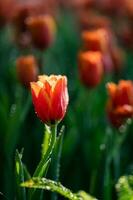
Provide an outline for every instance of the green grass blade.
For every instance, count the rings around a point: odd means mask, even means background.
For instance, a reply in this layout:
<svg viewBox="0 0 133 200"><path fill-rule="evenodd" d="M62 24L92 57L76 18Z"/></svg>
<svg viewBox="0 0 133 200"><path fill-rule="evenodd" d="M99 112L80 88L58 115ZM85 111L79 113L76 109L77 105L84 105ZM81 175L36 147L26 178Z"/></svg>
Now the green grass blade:
<svg viewBox="0 0 133 200"><path fill-rule="evenodd" d="M54 192L56 192L61 195L70 200L82 200L82 198L76 194L72 193L71 190L68 189L62 185L61 184L61 183L46 179L47 178L34 178L30 180L21 184L22 187L34 188L38 189L42 189Z"/></svg>
<svg viewBox="0 0 133 200"><path fill-rule="evenodd" d="M20 187L20 183L24 181L24 175L23 164L21 160L22 158L22 153L18 154L20 153L16 150L15 161L15 166L16 182L16 199L22 200L26 200L26 192L25 188Z"/></svg>

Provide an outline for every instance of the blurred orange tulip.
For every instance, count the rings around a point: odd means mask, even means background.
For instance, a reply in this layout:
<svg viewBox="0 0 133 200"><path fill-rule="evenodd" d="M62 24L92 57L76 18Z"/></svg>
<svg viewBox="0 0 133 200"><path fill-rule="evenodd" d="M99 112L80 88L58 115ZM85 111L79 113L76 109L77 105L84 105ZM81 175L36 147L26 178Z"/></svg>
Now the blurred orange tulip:
<svg viewBox="0 0 133 200"><path fill-rule="evenodd" d="M103 74L103 67L102 54L99 52L88 51L86 52L80 52L79 55L79 70L81 81L88 87L94 87L98 85L101 81Z"/></svg>
<svg viewBox="0 0 133 200"><path fill-rule="evenodd" d="M107 111L110 122L116 127L120 127L121 125L125 123L125 122L128 118L132 118L133 116L133 83L132 81L128 81L123 80L119 81L118 85L117 85L113 83L109 83L107 84L107 88L109 95L109 99L107 105Z"/></svg>
<svg viewBox="0 0 133 200"><path fill-rule="evenodd" d="M83 31L82 33L83 45L86 50L95 51L99 51L104 52L102 53L108 52L109 48L109 40L110 40L108 31L105 29L95 29L97 30L87 31Z"/></svg>
<svg viewBox="0 0 133 200"><path fill-rule="evenodd" d="M48 15L41 15L39 16L29 17L26 22L27 22L27 24L29 31L30 32L33 44L35 47L41 50L44 50L49 47L52 43L55 37L56 27L55 22L52 16Z"/></svg>
<svg viewBox="0 0 133 200"><path fill-rule="evenodd" d="M28 87L30 86L30 82L32 81L36 81L37 79L38 72L38 68L36 60L34 56L30 55L28 56L22 56L17 59L16 64L17 73L19 80L24 86Z"/></svg>
<svg viewBox="0 0 133 200"><path fill-rule="evenodd" d="M57 75L59 76L53 75L49 76L43 75L44 76L39 76L39 81L35 82L31 82L31 88L33 103L35 108L35 112L36 112L38 117L40 118L43 123L50 124L54 124L57 122L58 122L63 119L64 115L65 115L68 104L69 99L68 95L67 84L67 79L65 76Z"/></svg>

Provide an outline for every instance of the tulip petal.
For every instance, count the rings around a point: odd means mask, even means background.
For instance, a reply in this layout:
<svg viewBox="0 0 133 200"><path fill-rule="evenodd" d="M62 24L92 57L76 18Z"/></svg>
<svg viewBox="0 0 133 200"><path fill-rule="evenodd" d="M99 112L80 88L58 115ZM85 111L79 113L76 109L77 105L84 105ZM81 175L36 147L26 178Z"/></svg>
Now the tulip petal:
<svg viewBox="0 0 133 200"><path fill-rule="evenodd" d="M112 83L108 83L107 85L107 89L110 97L113 99L116 93L117 87L117 85L116 84L111 82Z"/></svg>
<svg viewBox="0 0 133 200"><path fill-rule="evenodd" d="M59 79L56 84L52 94L51 111L51 119L56 119L56 120L60 119L59 120L63 118L66 111L66 110L68 103L68 98L67 85L67 81L66 77L63 77Z"/></svg>
<svg viewBox="0 0 133 200"><path fill-rule="evenodd" d="M31 87L31 90L33 98L37 98L41 88L38 84L37 82L32 82L30 83Z"/></svg>
<svg viewBox="0 0 133 200"><path fill-rule="evenodd" d="M50 107L50 100L49 95L45 89L45 85L40 91L38 97L38 101L37 101L35 106L36 112L39 118L44 122L49 121Z"/></svg>
<svg viewBox="0 0 133 200"><path fill-rule="evenodd" d="M117 105L121 105L121 106L125 104L131 105L132 104L133 106L133 94L132 96L133 92L133 85L131 81L127 81L121 80L123 81L120 81L118 86L116 95L115 100L115 104Z"/></svg>

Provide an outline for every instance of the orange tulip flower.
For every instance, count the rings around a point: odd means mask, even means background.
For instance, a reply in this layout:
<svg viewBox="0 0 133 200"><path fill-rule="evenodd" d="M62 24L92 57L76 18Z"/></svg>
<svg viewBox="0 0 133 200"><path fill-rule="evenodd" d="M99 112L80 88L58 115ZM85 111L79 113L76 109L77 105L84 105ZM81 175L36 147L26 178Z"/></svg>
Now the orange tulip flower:
<svg viewBox="0 0 133 200"><path fill-rule="evenodd" d="M36 112L38 117L40 118L43 123L50 124L54 124L57 122L58 122L63 119L64 115L65 115L68 104L69 99L68 95L67 84L67 79L65 76L57 75L59 76L54 75L48 76L44 75L37 78L40 79L36 82L31 82L31 90L33 102L35 108L35 112Z"/></svg>
<svg viewBox="0 0 133 200"><path fill-rule="evenodd" d="M30 86L30 82L32 81L36 81L37 79L38 72L38 68L36 60L34 56L30 55L28 56L22 56L18 58L16 62L17 74L20 81L24 86L28 87Z"/></svg>
<svg viewBox="0 0 133 200"><path fill-rule="evenodd" d="M109 50L110 37L109 32L105 29L98 29L94 30L88 31L83 31L82 33L83 45L86 50L95 51L100 51L104 53L107 53Z"/></svg>
<svg viewBox="0 0 133 200"><path fill-rule="evenodd" d="M39 16L29 17L27 20L27 24L29 31L30 32L33 44L35 47L41 50L44 50L49 47L52 43L54 39L56 30L55 22L53 18L49 15L43 15Z"/></svg>
<svg viewBox="0 0 133 200"><path fill-rule="evenodd" d="M120 127L121 125L125 123L125 122L128 118L132 118L133 116L133 83L132 81L128 81L123 80L119 81L118 85L117 85L113 83L109 83L107 84L107 88L109 95L109 99L107 105L107 111L110 122L116 127Z"/></svg>
<svg viewBox="0 0 133 200"><path fill-rule="evenodd" d="M79 69L80 77L83 83L88 87L94 87L99 84L102 78L103 74L103 65L102 54L99 52L87 51L89 52L80 52L79 57Z"/></svg>

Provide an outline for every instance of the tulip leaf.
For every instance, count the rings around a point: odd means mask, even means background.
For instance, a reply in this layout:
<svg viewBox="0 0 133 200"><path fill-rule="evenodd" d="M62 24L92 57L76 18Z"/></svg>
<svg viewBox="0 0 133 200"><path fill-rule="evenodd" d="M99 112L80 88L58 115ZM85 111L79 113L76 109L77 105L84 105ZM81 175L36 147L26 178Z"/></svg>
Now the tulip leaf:
<svg viewBox="0 0 133 200"><path fill-rule="evenodd" d="M124 176L120 178L116 186L116 187L118 194L118 200L133 200L133 176Z"/></svg>
<svg viewBox="0 0 133 200"><path fill-rule="evenodd" d="M52 158L52 164L51 162L52 167L53 171L54 169L53 175L53 179L56 181L58 181L59 177L60 165L60 161L62 149L63 141L64 131L65 127L63 125L56 140L56 142Z"/></svg>
<svg viewBox="0 0 133 200"><path fill-rule="evenodd" d="M80 200L84 199L77 194L70 192L72 191L68 189L61 184L62 183L57 182L44 178L32 178L34 179L30 179L30 180L25 182L20 185L23 187L34 188L38 189L42 189L54 192L56 192L61 195L70 200Z"/></svg>
<svg viewBox="0 0 133 200"><path fill-rule="evenodd" d="M47 173L49 166L51 162L51 159L49 159L44 165L41 169L40 174L41 177L45 176L43 177L45 177ZM29 197L28 199L32 199L30 198L36 199L36 196L38 196L38 198L40 194L41 196L41 191L39 195L37 190L36 192L36 188L33 190L29 190L28 198Z"/></svg>
<svg viewBox="0 0 133 200"><path fill-rule="evenodd" d="M26 179L31 179L31 176L27 169L27 167L23 164L24 177Z"/></svg>
<svg viewBox="0 0 133 200"><path fill-rule="evenodd" d="M42 177L45 175L42 173L46 173L44 171L45 168L44 167L46 163L50 157L53 151L55 145L56 139L57 129L57 125L53 125L52 127L51 125L51 131L50 129L51 133L51 138L49 142L50 142L48 145L46 152L42 157L42 158L37 167L33 175L33 177Z"/></svg>
<svg viewBox="0 0 133 200"><path fill-rule="evenodd" d="M25 188L21 188L20 185L20 183L24 181L24 170L22 161L21 161L23 153L22 152L20 153L16 150L15 160L15 164L16 180L16 193L17 199L22 200L26 200L26 192Z"/></svg>
<svg viewBox="0 0 133 200"><path fill-rule="evenodd" d="M80 197L81 196L83 199L84 200L98 200L95 198L83 191L79 191L78 193Z"/></svg>
<svg viewBox="0 0 133 200"><path fill-rule="evenodd" d="M48 137L47 138L47 143L45 140L45 136L44 139L44 147L45 145L48 147L43 148L42 152L46 154L43 154L41 160L38 165L33 175L33 177L38 177L40 178L45 177L50 163L50 157L53 151L55 145L56 139L57 129L57 125L54 125L49 128L46 125L46 130L47 130L46 134L49 134L50 132L50 136ZM30 190L29 193L29 199L34 198L36 196L35 191L36 190Z"/></svg>
<svg viewBox="0 0 133 200"><path fill-rule="evenodd" d="M44 139L42 145L42 157L45 155L48 149L51 139L51 132L49 127L45 125Z"/></svg>

